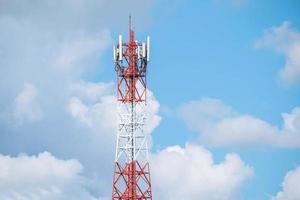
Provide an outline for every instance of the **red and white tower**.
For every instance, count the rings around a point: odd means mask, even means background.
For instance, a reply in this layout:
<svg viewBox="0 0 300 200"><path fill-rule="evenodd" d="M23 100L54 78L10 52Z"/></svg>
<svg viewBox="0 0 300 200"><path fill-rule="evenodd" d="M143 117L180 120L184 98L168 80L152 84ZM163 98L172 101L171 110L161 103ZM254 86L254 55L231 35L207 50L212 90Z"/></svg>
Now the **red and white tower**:
<svg viewBox="0 0 300 200"><path fill-rule="evenodd" d="M122 42L122 35L119 35L119 43L113 47L114 53L115 69L117 73L118 113L118 128L114 169L112 192L112 200L152 200L152 196L149 165L148 160L148 146L146 126L146 119L147 115L146 111L147 89L146 79L147 65L149 61L150 49L150 39L148 36L146 42L140 42L134 39L134 32L131 27L131 19L129 16L129 42Z"/></svg>

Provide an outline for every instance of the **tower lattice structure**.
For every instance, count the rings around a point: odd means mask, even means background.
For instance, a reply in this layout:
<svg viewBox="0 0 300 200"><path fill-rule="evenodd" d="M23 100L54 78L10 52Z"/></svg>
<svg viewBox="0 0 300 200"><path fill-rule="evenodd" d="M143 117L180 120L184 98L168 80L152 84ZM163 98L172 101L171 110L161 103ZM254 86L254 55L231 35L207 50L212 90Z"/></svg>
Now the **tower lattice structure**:
<svg viewBox="0 0 300 200"><path fill-rule="evenodd" d="M135 40L134 32L131 27L131 17L129 20L129 42L122 42L122 35L119 35L119 43L113 47L114 53L115 68L117 75L118 115L118 128L114 167L112 191L112 200L152 200L152 195L149 164L148 159L148 144L147 137L148 133L146 127L146 121L147 115L146 111L147 89L146 79L147 65L149 61L150 49L150 39L148 35L146 43Z"/></svg>

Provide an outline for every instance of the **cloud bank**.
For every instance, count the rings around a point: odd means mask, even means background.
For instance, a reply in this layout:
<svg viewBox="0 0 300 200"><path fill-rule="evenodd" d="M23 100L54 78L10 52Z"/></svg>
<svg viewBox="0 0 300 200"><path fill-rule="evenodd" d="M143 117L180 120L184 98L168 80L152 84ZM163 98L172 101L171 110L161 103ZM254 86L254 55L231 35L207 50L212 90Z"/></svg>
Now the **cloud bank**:
<svg viewBox="0 0 300 200"><path fill-rule="evenodd" d="M0 155L0 171L1 169L0 178L1 179L0 186L0 199L5 200L65 200L69 199L80 200L84 199L91 200L95 199L86 189L87 180L81 174L83 167L78 161L73 159L67 160L62 160L58 159L46 151L35 156L21 155L15 157Z"/></svg>
<svg viewBox="0 0 300 200"><path fill-rule="evenodd" d="M180 200L197 200L201 199L226 200L239 199L239 190L245 181L252 176L253 172L252 168L248 166L242 161L238 155L233 153L227 154L222 162L218 164L214 163L212 154L206 149L200 146L188 144L183 148L178 146L172 146L162 150L151 156L151 169L155 199L169 200L173 199Z"/></svg>
<svg viewBox="0 0 300 200"><path fill-rule="evenodd" d="M247 147L256 146L270 146L284 148L300 148L300 108L296 107L289 113L282 113L283 123L282 127L278 127L254 116L246 114L240 114L232 108L221 101L217 99L208 98L204 98L198 101L191 101L181 106L178 110L178 114L184 121L187 126L198 133L202 142L212 146L249 146Z"/></svg>

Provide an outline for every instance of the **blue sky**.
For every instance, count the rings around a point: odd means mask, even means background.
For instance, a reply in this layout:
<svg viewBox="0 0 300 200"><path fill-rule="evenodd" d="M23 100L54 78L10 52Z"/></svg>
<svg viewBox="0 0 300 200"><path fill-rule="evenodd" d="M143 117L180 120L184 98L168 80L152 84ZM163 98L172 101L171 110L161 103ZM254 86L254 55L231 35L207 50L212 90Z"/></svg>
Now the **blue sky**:
<svg viewBox="0 0 300 200"><path fill-rule="evenodd" d="M132 14L136 38L144 41L147 35L151 35L151 60L148 70L148 85L153 94L149 101L151 108L149 125L153 127L151 157L155 198L165 200L181 198L177 200L212 199L279 200L300 199L300 195L292 185L299 182L300 172L300 41L300 2L295 0L280 1L232 0L184 1L180 0L148 1L93 1L68 0L63 3L48 0L41 2L0 1L0 167L12 169L0 178L0 197L14 200L29 199L35 196L39 199L81 199L102 200L109 199L115 140L115 75L111 48L120 33L127 35L128 14ZM182 183L187 188L187 192L179 192L180 186L163 180L177 173L176 169L159 178L159 168L168 170L167 162L159 162L166 160L181 166L182 160L190 162L191 168L187 167L185 173L196 169L195 179L183 178ZM25 174L33 174L42 171L33 177L29 185ZM10 179L15 174L19 174L20 179ZM165 191L176 191L173 196ZM209 180L203 184L203 175ZM55 170L48 169L49 162ZM53 184L59 193L54 193ZM49 193L40 193L40 188ZM221 172L213 170L220 168ZM55 183L50 177L55 177Z"/></svg>
<svg viewBox="0 0 300 200"><path fill-rule="evenodd" d="M300 100L299 84L287 87L282 84L278 77L278 72L285 63L285 58L271 49L258 49L254 47L256 42L263 34L265 29L274 26L279 26L285 21L290 21L294 30L299 30L299 15L300 3L295 1L241 1L241 5L235 5L229 1L187 1L178 3L175 9L167 16L161 17L160 11L155 12L155 17L160 20L156 20L151 31L153 39L153 53L149 76L149 82L157 97L163 105L173 108L190 100L197 100L203 97L212 97L220 99L233 107L240 112L256 116L278 127L282 125L281 112L289 112L294 106L299 106ZM243 189L244 199L266 199L280 189L281 179L285 176L286 172L296 167L300 161L300 151L296 148L291 149L261 148L255 146L249 149L239 148L209 148L215 155L223 157L226 152L231 151L238 152L245 161L255 168L255 175ZM164 115L162 122L154 134L154 142L159 149L166 145L179 143L182 145L194 133L186 130L182 122L172 116Z"/></svg>

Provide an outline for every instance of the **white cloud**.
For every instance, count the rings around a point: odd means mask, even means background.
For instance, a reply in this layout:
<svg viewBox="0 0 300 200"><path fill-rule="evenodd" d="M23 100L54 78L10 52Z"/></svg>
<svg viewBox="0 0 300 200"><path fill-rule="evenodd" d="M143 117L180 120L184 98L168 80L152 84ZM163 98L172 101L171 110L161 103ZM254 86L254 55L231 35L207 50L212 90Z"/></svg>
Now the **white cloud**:
<svg viewBox="0 0 300 200"><path fill-rule="evenodd" d="M224 118L230 117L235 115L233 110L230 106L224 105L225 104L221 101L217 99L207 98L203 98L202 100L198 101L191 101L182 106L178 111L180 115L188 126L194 129L202 131L202 130L206 129L210 129L216 123Z"/></svg>
<svg viewBox="0 0 300 200"><path fill-rule="evenodd" d="M111 132L111 131L115 132L114 129L116 128L117 124L117 115L115 111L117 110L116 107L116 98L113 96L102 96L98 101L93 104L88 104L84 102L84 101L77 97L71 97L69 103L69 108L71 113L73 117L77 119L84 124L96 130L96 129L102 132L103 133Z"/></svg>
<svg viewBox="0 0 300 200"><path fill-rule="evenodd" d="M117 123L117 117L118 109L117 100L113 92L115 88L112 83L94 83L81 81L70 85L71 95L68 106L70 112L73 117L89 127L99 131L100 129L102 133L116 133ZM145 112L147 113L147 132L150 133L159 125L161 118L158 114L159 108L160 107L159 103L155 98L152 92L148 90L147 93L147 104Z"/></svg>
<svg viewBox="0 0 300 200"><path fill-rule="evenodd" d="M200 146L187 144L185 148L182 148L178 146L167 147L167 148L151 156L151 172L155 198L163 200L169 200L173 199L180 200L191 200L208 199L215 200L238 199L240 188L247 179L252 176L253 172L252 168L245 165L238 155L233 153L226 155L224 161L218 164L214 163L212 155L208 150Z"/></svg>
<svg viewBox="0 0 300 200"><path fill-rule="evenodd" d="M29 83L24 83L23 89L22 90L15 99L14 105L13 116L17 121L21 123L24 122L30 122L34 121L39 120L42 118L42 111L37 99L38 92L36 88L33 84Z"/></svg>
<svg viewBox="0 0 300 200"><path fill-rule="evenodd" d="M266 47L272 48L279 53L285 55L285 65L279 74L281 79L284 83L288 85L296 83L300 81L300 32L293 30L290 26L290 22L285 21L281 26L275 27L270 28L265 31L263 36L256 42L255 46L259 48Z"/></svg>
<svg viewBox="0 0 300 200"><path fill-rule="evenodd" d="M69 199L80 200L84 199L91 200L94 198L86 189L86 179L81 175L82 169L82 165L76 160L61 160L56 158L47 152L38 154L37 156L20 155L16 157L6 156L0 154L0 171L1 169L0 178L1 179L0 186L0 199L5 200L65 200Z"/></svg>
<svg viewBox="0 0 300 200"><path fill-rule="evenodd" d="M91 103L96 102L103 96L107 96L110 95L110 96L114 95L114 92L115 88L113 83L111 82L106 82L96 83L90 82L81 81L71 84L69 88L72 94L75 94L82 99Z"/></svg>
<svg viewBox="0 0 300 200"><path fill-rule="evenodd" d="M156 127L160 124L161 118L158 114L160 108L160 104L158 100L155 97L152 91L148 90L147 91L147 104L145 112L147 113L147 118L146 125L147 131L149 134L153 132Z"/></svg>
<svg viewBox="0 0 300 200"><path fill-rule="evenodd" d="M263 120L253 116L245 114L239 114L230 107L226 105L219 100L215 99L205 98L198 101L192 101L185 104L178 109L178 115L182 118L189 128L199 133L202 141L213 146L263 146L288 147L300 147L300 108L296 107L289 113L282 113L283 122L283 126L280 128L269 123Z"/></svg>
<svg viewBox="0 0 300 200"><path fill-rule="evenodd" d="M300 199L300 193L299 189L300 181L300 167L299 165L296 169L289 171L285 177L283 182L282 185L282 191L278 192L276 196L271 198L273 200L296 200Z"/></svg>

